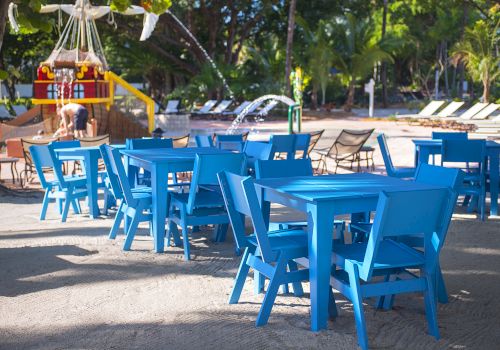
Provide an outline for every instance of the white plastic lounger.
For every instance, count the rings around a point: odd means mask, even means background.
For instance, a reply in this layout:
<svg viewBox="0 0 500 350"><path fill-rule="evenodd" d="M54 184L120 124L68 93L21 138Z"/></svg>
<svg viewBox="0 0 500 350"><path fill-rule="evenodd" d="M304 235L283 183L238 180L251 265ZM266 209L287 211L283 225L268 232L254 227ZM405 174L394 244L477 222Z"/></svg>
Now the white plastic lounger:
<svg viewBox="0 0 500 350"><path fill-rule="evenodd" d="M464 105L464 102L460 101L461 102L453 101L447 106L439 112L435 114L435 117L442 118L446 118L451 116L459 109Z"/></svg>
<svg viewBox="0 0 500 350"><path fill-rule="evenodd" d="M209 100L198 110L197 111L193 111L192 114L206 114L216 105L217 101L218 100Z"/></svg>
<svg viewBox="0 0 500 350"><path fill-rule="evenodd" d="M472 120L482 120L486 119L497 110L499 109L500 105L500 104L490 103L492 104L490 104L472 117Z"/></svg>
<svg viewBox="0 0 500 350"><path fill-rule="evenodd" d="M167 108L166 106L165 113L168 114L175 114L179 112L179 109L178 109L180 102L179 100L169 100L167 103Z"/></svg>
<svg viewBox="0 0 500 350"><path fill-rule="evenodd" d="M267 116L267 115L271 110L277 106L279 102L275 100L273 100L271 101L256 114L259 116Z"/></svg>
<svg viewBox="0 0 500 350"><path fill-rule="evenodd" d="M401 119L408 119L412 118L417 119L424 119L433 117L434 113L441 107L445 104L445 101L431 101L428 105L417 114L400 115L396 116L396 118Z"/></svg>
<svg viewBox="0 0 500 350"><path fill-rule="evenodd" d="M223 100L211 111L207 113L210 114L220 114L223 112L231 105L232 101L233 100Z"/></svg>
<svg viewBox="0 0 500 350"><path fill-rule="evenodd" d="M251 102L249 101L245 101L238 106L232 111L224 111L223 114L226 115L237 115L241 113L247 106L251 104Z"/></svg>
<svg viewBox="0 0 500 350"><path fill-rule="evenodd" d="M460 120L470 120L478 113L488 105L487 103L477 103L471 107L463 113L457 118L455 119Z"/></svg>

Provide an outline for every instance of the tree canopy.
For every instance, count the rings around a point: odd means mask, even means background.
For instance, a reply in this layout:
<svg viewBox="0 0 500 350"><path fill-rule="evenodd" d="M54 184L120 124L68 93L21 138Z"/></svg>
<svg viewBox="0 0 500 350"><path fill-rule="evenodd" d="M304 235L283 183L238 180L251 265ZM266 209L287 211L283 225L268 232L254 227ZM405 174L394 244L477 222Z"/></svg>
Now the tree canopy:
<svg viewBox="0 0 500 350"><path fill-rule="evenodd" d="M376 96L380 99L385 88L390 103L403 103L411 96L463 98L494 100L500 99L498 25L500 18L500 5L493 0L322 0L296 1L293 43L287 46L290 0L145 0L138 2L127 0L112 0L111 7L121 12L133 4L142 6L147 10L161 15L152 36L144 42L138 41L143 25L142 17L125 17L115 13L113 26L101 19L97 23L110 68L131 81L146 81L152 96L161 101L178 96L189 102L206 98L223 98L228 93L204 55L203 49L198 46L173 16L177 17L193 34L222 72L238 99L250 99L269 92L280 93L287 91L285 75L287 51L293 68L300 66L310 80L305 93L305 104L314 108L326 104L333 104L350 109L353 105L367 103L360 87L373 77L377 83ZM4 84L32 81L34 68L47 56L58 37L58 14L38 14L39 9L47 0L16 0L20 33L15 33L7 27L4 35L0 19L0 69ZM0 0L2 15L6 18L8 1ZM94 1L93 5L107 5L105 1ZM464 91L464 81L468 82L468 90Z"/></svg>

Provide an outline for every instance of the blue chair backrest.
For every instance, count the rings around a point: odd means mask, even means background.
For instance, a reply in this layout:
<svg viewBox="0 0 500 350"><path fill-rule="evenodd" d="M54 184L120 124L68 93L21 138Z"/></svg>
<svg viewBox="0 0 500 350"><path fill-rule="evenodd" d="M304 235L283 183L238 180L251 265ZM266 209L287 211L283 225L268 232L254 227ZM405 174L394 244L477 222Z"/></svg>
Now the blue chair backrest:
<svg viewBox="0 0 500 350"><path fill-rule="evenodd" d="M62 163L57 156L55 149L60 149L60 144L54 143L49 143L48 148L49 154L53 164L53 169L55 176L55 177L58 182L58 184L61 189L65 189L68 187L66 182L64 176L62 169Z"/></svg>
<svg viewBox="0 0 500 350"><path fill-rule="evenodd" d="M246 156L258 160L271 160L273 155L272 150L272 145L268 143L253 141L246 141L243 152Z"/></svg>
<svg viewBox="0 0 500 350"><path fill-rule="evenodd" d="M81 147L81 143L80 140L69 140L65 141L55 141L51 142L51 146L52 145L54 149L73 148Z"/></svg>
<svg viewBox="0 0 500 350"><path fill-rule="evenodd" d="M450 189L438 189L426 190L382 192L379 196L375 217L364 258L363 266L360 270L360 277L367 282L372 276L374 264L378 257L378 249L381 241L385 238L403 238L407 236L424 235L424 245L425 267L431 271L435 268L442 244L442 235L440 234L451 218L456 200L455 192Z"/></svg>
<svg viewBox="0 0 500 350"><path fill-rule="evenodd" d="M46 178L43 170L47 168L53 168L54 166L49 150L48 145L33 145L28 148L32 157L33 163L35 166L42 188L47 188L49 183Z"/></svg>
<svg viewBox="0 0 500 350"><path fill-rule="evenodd" d="M118 180L120 187L122 193L126 203L130 206L135 206L136 201L133 197L130 184L128 178L126 174L121 155L119 150L112 147L108 145L102 145L101 151L105 152L109 161L109 170Z"/></svg>
<svg viewBox="0 0 500 350"><path fill-rule="evenodd" d="M259 160L256 162L255 169L256 177L257 179L268 178L293 177L296 176L312 176L313 172L312 163L310 159L293 159L291 160L269 160L265 161Z"/></svg>
<svg viewBox="0 0 500 350"><path fill-rule="evenodd" d="M298 150L302 152L302 158L307 158L308 154L308 151L310 143L311 138L311 134L295 134L295 151L296 155Z"/></svg>
<svg viewBox="0 0 500 350"><path fill-rule="evenodd" d="M148 149L169 148L173 148L173 140L170 138L145 138L141 139L126 139L126 149Z"/></svg>
<svg viewBox="0 0 500 350"><path fill-rule="evenodd" d="M483 164L485 160L486 154L486 140L443 140L442 145L442 162L467 162Z"/></svg>
<svg viewBox="0 0 500 350"><path fill-rule="evenodd" d="M197 147L214 147L213 141L211 136L209 135L196 135L195 138L196 143Z"/></svg>
<svg viewBox="0 0 500 350"><path fill-rule="evenodd" d="M220 186L223 196L227 212L231 223L233 235L235 239L236 244L239 249L243 249L249 245L245 232L245 216L250 217L251 214L248 207L244 191L241 182L247 177L223 171L217 174Z"/></svg>
<svg viewBox="0 0 500 350"><path fill-rule="evenodd" d="M247 216L251 218L252 223L263 260L268 263L276 260L276 255L272 250L266 226L259 203L259 202L252 177L244 177L225 171L218 174L226 206L233 229L233 233L238 247L241 248L248 246L244 230L244 217Z"/></svg>
<svg viewBox="0 0 500 350"><path fill-rule="evenodd" d="M273 150L274 154L279 153L287 153L287 159L294 159L295 153L296 135L292 134L290 135L272 135L269 142L273 145Z"/></svg>
<svg viewBox="0 0 500 350"><path fill-rule="evenodd" d="M395 170L389 150L387 144L385 135L382 132L377 138L379 145L381 153L382 153L384 164L386 168L386 172L388 176L394 176L395 172Z"/></svg>
<svg viewBox="0 0 500 350"><path fill-rule="evenodd" d="M217 176L218 173L225 170L237 174L244 174L246 170L245 157L242 153L226 153L224 154L197 154L195 160L187 207L188 214L192 214L195 207L196 196L200 186L217 185L219 184Z"/></svg>
<svg viewBox="0 0 500 350"><path fill-rule="evenodd" d="M468 133L466 132L432 132L432 139L449 140L467 140L468 138Z"/></svg>
<svg viewBox="0 0 500 350"><path fill-rule="evenodd" d="M455 168L449 168L427 164L428 163L421 163L417 169L414 182L440 186L446 186L454 191L455 201L458 196L459 191L464 181L465 173L459 169ZM451 217L450 215L448 222L443 222L442 231L438 233L441 241L444 243L450 222L451 222ZM421 242L415 243L411 246L422 246Z"/></svg>
<svg viewBox="0 0 500 350"><path fill-rule="evenodd" d="M110 186L114 196L117 200L123 198L123 194L120 185L118 176L113 171L110 158L106 149L107 145L103 145L99 146L103 161L105 165L107 176L106 180L109 181Z"/></svg>
<svg viewBox="0 0 500 350"><path fill-rule="evenodd" d="M217 144L219 144L219 142L243 142L243 135L241 134L234 134L230 135L220 134L216 134L216 139L215 137L216 143Z"/></svg>

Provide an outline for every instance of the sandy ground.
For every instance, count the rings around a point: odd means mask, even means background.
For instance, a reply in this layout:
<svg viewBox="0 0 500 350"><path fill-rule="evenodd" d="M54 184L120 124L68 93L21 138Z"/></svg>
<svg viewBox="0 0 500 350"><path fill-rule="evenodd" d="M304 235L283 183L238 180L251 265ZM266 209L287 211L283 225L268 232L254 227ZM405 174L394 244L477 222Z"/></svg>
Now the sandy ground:
<svg viewBox="0 0 500 350"><path fill-rule="evenodd" d="M240 347L255 349L355 349L357 345L352 305L339 296L341 316L329 323L329 330L318 333L310 332L308 284L304 284L306 295L300 298L289 295L278 295L268 326L256 328L254 323L263 295L253 295L252 280L248 278L239 305L228 305L227 300L239 261L233 251L234 244L231 237L224 243L212 243L210 228L192 235L192 262L183 262L181 248L168 248L165 254L155 254L145 225L141 228L130 252L122 252L123 234L114 241L106 239L114 215L91 221L87 215L70 215L67 223L62 224L53 206L49 207L48 221L38 222L41 199L40 192L26 197L0 196L0 349L234 349ZM412 294L398 297L392 311L376 311L368 299L365 311L371 347L375 349L500 349L500 300L497 295L500 290L500 220L490 219L482 223L459 207L453 221L440 259L451 301L437 309L442 339L438 341L427 334L422 296ZM395 163L399 165L412 165L412 136L430 136L430 129L380 122L362 123L352 120L307 121L304 126L306 130L329 129L322 143L326 146L341 128L374 128L389 135ZM284 123L275 122L270 126L277 130L285 130ZM278 216L296 216L280 209ZM381 165L380 154L375 153L377 168Z"/></svg>

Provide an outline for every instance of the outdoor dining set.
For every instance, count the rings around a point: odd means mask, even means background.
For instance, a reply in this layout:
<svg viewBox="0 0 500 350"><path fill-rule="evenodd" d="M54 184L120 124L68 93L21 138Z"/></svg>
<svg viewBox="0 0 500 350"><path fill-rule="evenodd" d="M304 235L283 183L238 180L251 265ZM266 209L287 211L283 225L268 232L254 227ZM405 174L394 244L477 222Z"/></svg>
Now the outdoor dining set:
<svg viewBox="0 0 500 350"><path fill-rule="evenodd" d="M265 295L256 320L257 327L266 324L280 287L287 292L290 284L295 296L304 295L302 282L308 282L311 307L310 324L312 332L327 329L328 319L341 316L333 291L339 292L352 302L359 344L362 349L369 348L363 302L372 297L376 308L391 309L397 294L418 292L423 294L429 333L438 340L437 302L446 303L448 298L439 258L458 198L470 212L477 210L480 219L485 220L487 215L486 198L489 192L491 200L490 215L498 216L500 142L468 139L468 133L434 133L432 139L413 140L415 147L415 168L398 168L393 164L386 136L380 133L376 138L385 164L387 176L365 173L329 174L328 164L334 164L334 171L345 162L352 167L370 159L361 155L374 147L365 144L375 130L343 130L327 149L316 149L323 132L271 136L268 141L249 141L246 134L224 135L196 135L193 148L186 142L177 148L171 138L128 139L125 144L110 144L108 139L100 145L83 147L79 141L55 141L47 145L32 145L29 150L41 184L45 191L40 218L44 221L49 203L54 200L64 223L71 208L75 213L81 213L80 199L86 199L90 217L96 218L113 206L118 208L108 238L115 239L123 225L125 236L123 250L131 250L139 223L147 221L155 253L161 253L171 245L182 247L186 262L192 258L189 240L191 233L203 227L213 227L213 241L225 241L229 226L234 238L235 252L241 261L229 299L230 305L239 302L250 268L254 274L254 290ZM303 221L275 221L272 213L277 204L303 213ZM72 175L67 162L76 162L82 171ZM98 207L98 193L102 190L104 197L104 211Z"/></svg>

